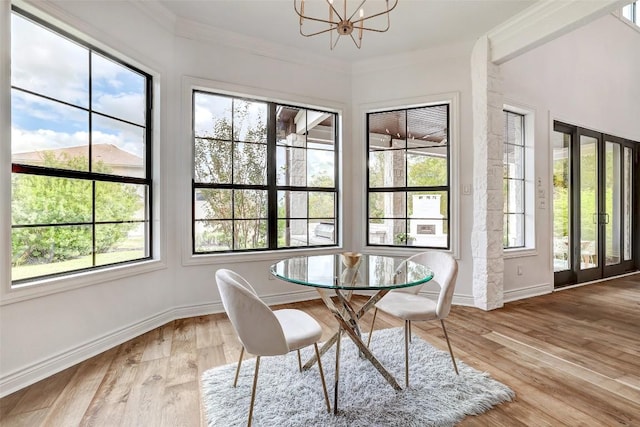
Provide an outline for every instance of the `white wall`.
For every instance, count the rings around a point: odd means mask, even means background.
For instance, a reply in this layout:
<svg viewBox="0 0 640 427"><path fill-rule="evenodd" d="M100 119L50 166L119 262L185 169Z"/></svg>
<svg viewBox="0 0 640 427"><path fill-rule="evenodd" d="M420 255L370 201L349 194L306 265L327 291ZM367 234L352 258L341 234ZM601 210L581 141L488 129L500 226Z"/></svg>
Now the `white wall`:
<svg viewBox="0 0 640 427"><path fill-rule="evenodd" d="M91 286L83 286L89 277L79 275L73 283L74 289L46 296L27 298L28 294L38 294L44 287L10 292L9 274L10 264L6 262L10 245L2 244L2 305L0 309L0 383L2 395L25 381L30 382L104 349L110 342L127 339L127 328L145 329L151 326L144 323L164 314L171 305L171 285L174 281L171 257L163 256L166 263L156 262L149 273L96 284ZM162 93L171 91L172 72L171 67L172 37L122 2L108 3L69 2L60 7L51 5L49 9L59 21L72 23L74 28L92 37L106 49L115 49L120 53L136 60L145 70L154 71ZM161 135L159 157L165 157L165 140L170 128L166 110L169 103L164 98L157 106L160 112L157 136ZM156 226L161 229L171 218L162 204L158 206L164 215ZM165 244L173 238L169 229L158 232ZM9 48L8 38L3 37L1 48L4 56ZM2 194L9 189L10 181L1 180ZM10 6L9 2L0 2L3 13L8 13ZM158 180L156 191L162 190L167 180ZM168 46L167 53L149 46ZM4 168L11 158L2 158ZM2 228L10 227L10 222L2 222Z"/></svg>
<svg viewBox="0 0 640 427"><path fill-rule="evenodd" d="M10 244L1 246L2 272L0 318L0 395L4 395L175 318L223 311L213 278L215 270L222 266L236 269L250 280L269 303L306 299L316 294L276 280L269 280L268 266L287 254L281 253L257 256L258 262L247 262L247 256L212 259L190 257L189 233L191 164L189 131L184 131L183 109L184 76L195 76L212 88L233 89L245 94L277 98L283 101L330 107L341 111L344 120L349 121L350 79L332 62L330 72L315 61L291 53L291 58L283 57L275 50L272 55L255 55L249 52L222 46L204 36L198 41L175 35L164 22L153 19L132 2L106 2L62 1L36 4L60 24L78 30L105 48L134 59L141 68L152 73L159 84L155 91L156 129L153 151L156 155L155 222L158 260L134 274L106 274L101 281L92 280L90 275L81 276L72 281L20 290L10 290ZM3 179L0 188L3 199L2 233L10 233L10 221L6 211L11 180ZM2 45L3 70L9 55L8 26L2 25ZM10 156L5 149L2 159L3 172L10 170ZM3 22L9 17L9 2L0 2ZM9 76L3 71L2 87L9 87ZM2 91L2 106L9 105L8 93ZM349 128L343 141L347 147L351 143ZM3 108L3 124L8 115Z"/></svg>
<svg viewBox="0 0 640 427"><path fill-rule="evenodd" d="M535 177L541 177L546 194L546 209L536 209L536 241L537 253L532 256L505 259L504 285L506 298L523 296L553 284L552 253L552 179L550 135L554 119L640 142L640 33L612 15L607 15L587 25L558 38L505 63L501 67L505 99L532 107L535 111ZM517 265L522 266L522 276L517 275Z"/></svg>
<svg viewBox="0 0 640 427"><path fill-rule="evenodd" d="M456 155L452 155L452 167L455 180L451 184L451 208L453 216L458 215L458 227L450 226L457 231L451 244L460 264L454 302L472 305L472 270L470 237L473 218L472 199L470 195L461 196L459 189L461 185L473 183L472 169L473 159L471 110L470 52L473 46L473 41L433 49L358 63L354 67L352 100L354 113L352 127L356 152L354 158L355 170L361 172L356 175L354 185L360 189L359 209L353 211L353 223L360 225L355 230L359 248L366 243L365 233L366 203L364 191L366 187L365 162L365 112L373 110L423 104L430 101L445 101L454 93L458 98L458 112L450 112L455 119L453 132ZM412 254L407 250L397 249L385 251L391 254L404 255ZM426 286L425 292L435 291L434 287Z"/></svg>
<svg viewBox="0 0 640 427"><path fill-rule="evenodd" d="M2 300L0 307L0 392L1 396L177 317L222 311L212 275L221 266L236 269L254 283L259 293L270 303L305 299L315 294L269 278L268 266L288 253L232 256L212 261L210 257L190 257L189 248L190 141L188 134L188 109L183 102L189 85L194 82L217 88L298 103L326 106L343 112L343 158L350 162L343 175L343 223L345 248L354 249L363 246L363 174L352 171L363 171L363 110L370 106L436 97L440 94L457 93L459 108L456 198L459 208L459 242L457 249L460 265L455 302L472 303L470 238L473 212L472 197L458 194L459 186L472 183L473 162L469 56L474 41L410 55L356 64L353 71L347 66L290 52L291 58L275 47L264 54L218 44L215 35L198 28L199 34L170 20L152 19L137 6L128 2L59 1L42 3L42 9L120 53L135 59L159 81L158 134L155 143L158 170L156 194L160 259L134 276L110 277L85 287L84 277L77 278L72 286L56 285L60 292L10 291L8 244L0 247ZM547 110L565 120L640 141L637 84L630 95L622 94L614 82L639 75L637 52L629 68L623 68L609 37L599 39L603 31L612 32L615 40L625 38L613 17L598 22L593 32L590 27L539 48L502 66L507 98L536 107L537 172L547 180L548 134ZM542 249L549 233L549 221L540 214L538 221L540 231L538 255L524 259L524 275L515 278L510 262L505 264L505 287L512 291L553 280L548 250ZM0 180L2 236L11 231L7 211L9 179ZM568 66L583 60L584 65L557 75L550 63ZM609 102L601 109L603 95L618 93L625 103ZM2 58L8 58L7 26L2 25ZM571 101L566 95L591 87L580 101ZM594 89L591 82L613 73L617 75ZM11 165L5 148L0 159L3 172ZM600 49L606 60L593 61L589 52ZM9 2L0 2L3 23L9 9ZM637 40L619 47L629 54L637 44ZM2 86L8 85L7 72L1 72ZM8 105L8 96L3 90L1 104ZM582 45L580 37L586 37L591 50ZM8 117L2 109L2 124Z"/></svg>
<svg viewBox="0 0 640 427"><path fill-rule="evenodd" d="M505 95L539 107L539 120L548 123L548 112L555 119L640 142L640 78L640 32L622 22L613 15L607 15L589 24L501 65L504 81ZM548 142L548 134L536 135Z"/></svg>

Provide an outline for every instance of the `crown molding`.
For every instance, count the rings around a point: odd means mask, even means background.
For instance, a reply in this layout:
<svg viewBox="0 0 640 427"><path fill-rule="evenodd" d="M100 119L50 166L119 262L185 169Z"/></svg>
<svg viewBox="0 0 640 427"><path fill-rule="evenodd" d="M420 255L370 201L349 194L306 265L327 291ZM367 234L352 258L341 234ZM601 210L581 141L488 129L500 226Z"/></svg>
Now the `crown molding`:
<svg viewBox="0 0 640 427"><path fill-rule="evenodd" d="M491 44L491 61L497 64L503 63L551 40L624 6L629 0L603 0L595 1L573 0L541 0L488 32L488 36Z"/></svg>
<svg viewBox="0 0 640 427"><path fill-rule="evenodd" d="M471 52L475 41L466 40L441 46L437 46L426 49L400 53L391 55L385 55L355 62L352 66L352 71L354 75L359 75L369 73L421 65L428 66L434 66L434 57L440 62L451 59L462 58L467 62Z"/></svg>
<svg viewBox="0 0 640 427"><path fill-rule="evenodd" d="M159 24L163 28L171 33L175 33L175 29L177 18L177 16L167 8L157 1L150 1L128 0L128 3L147 15Z"/></svg>
<svg viewBox="0 0 640 427"><path fill-rule="evenodd" d="M351 74L351 64L345 61L307 52L307 51L249 36L215 27L184 18L178 16L157 1L150 1L128 0L129 4L133 5L175 36L217 45L228 48L299 65L307 65L312 64L316 67L336 72Z"/></svg>
<svg viewBox="0 0 640 427"><path fill-rule="evenodd" d="M243 51L252 54L295 64L307 66L311 64L316 68L325 69L334 73L337 72L351 75L352 66L349 62L311 53L307 51L245 35L178 17L175 26L175 36L205 42Z"/></svg>

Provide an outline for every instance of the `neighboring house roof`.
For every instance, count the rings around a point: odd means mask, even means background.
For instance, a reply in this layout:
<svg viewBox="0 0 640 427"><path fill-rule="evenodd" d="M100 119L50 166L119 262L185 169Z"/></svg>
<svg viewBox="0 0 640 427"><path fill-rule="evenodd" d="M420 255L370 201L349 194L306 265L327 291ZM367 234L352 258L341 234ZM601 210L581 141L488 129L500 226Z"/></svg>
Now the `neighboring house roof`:
<svg viewBox="0 0 640 427"><path fill-rule="evenodd" d="M133 154L123 150L112 144L94 144L92 147L93 160L102 161L110 166L131 167L141 167L143 163L142 158ZM86 157L88 154L88 145L80 145L82 146L67 147L58 149L34 151L30 152L15 153L11 156L14 163L27 162L32 164L40 162L44 153L50 153L58 157L66 153L70 158L77 157Z"/></svg>

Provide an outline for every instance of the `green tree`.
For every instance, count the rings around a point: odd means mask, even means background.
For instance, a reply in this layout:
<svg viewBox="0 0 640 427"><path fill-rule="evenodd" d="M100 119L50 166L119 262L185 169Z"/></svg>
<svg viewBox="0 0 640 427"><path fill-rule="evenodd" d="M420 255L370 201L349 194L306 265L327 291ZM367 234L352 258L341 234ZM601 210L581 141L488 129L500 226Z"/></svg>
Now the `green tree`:
<svg viewBox="0 0 640 427"><path fill-rule="evenodd" d="M12 233L12 265L47 263L66 260L91 254L93 250L92 215L93 194L92 181L64 178L58 178L24 174L13 174L12 179L12 225L56 224L51 226L15 228ZM142 208L142 202L134 187L129 185L118 183L96 182L95 212L97 221L112 221L131 220L135 213ZM107 252L125 238L136 224L106 224L96 226L95 253ZM51 153L43 152L43 166L48 167L76 170L86 170L87 159L81 156L71 158L66 155L57 157ZM110 167L99 161L94 167L95 172L106 173L111 172Z"/></svg>
<svg viewBox="0 0 640 427"><path fill-rule="evenodd" d="M309 218L318 218L329 219L335 217L335 213L334 192L311 192L309 195ZM309 186L314 187L333 187L333 178L327 175L317 175L310 181Z"/></svg>
<svg viewBox="0 0 640 427"><path fill-rule="evenodd" d="M194 167L196 182L203 183L253 185L266 185L266 123L260 110L255 117L250 115L250 103L234 100L233 125L226 116L212 118L211 130L197 137L195 141L194 154ZM221 248L244 249L267 247L267 224L266 220L267 190L251 190L202 190L199 194L204 204L205 218L211 221L204 222L206 238L200 239L199 246L213 245L215 249Z"/></svg>
<svg viewBox="0 0 640 427"><path fill-rule="evenodd" d="M447 185L448 179L447 160L442 158L425 155L426 156L412 156L408 165L407 185L418 187ZM372 223L381 223L380 218L384 217L384 198L382 194L371 193L369 199L369 215ZM384 183L385 163L381 161L371 162L369 169L370 183ZM446 215L447 209L447 202L446 193L439 193L443 195L441 199L441 212ZM411 213L413 200L410 197L407 201L409 210Z"/></svg>

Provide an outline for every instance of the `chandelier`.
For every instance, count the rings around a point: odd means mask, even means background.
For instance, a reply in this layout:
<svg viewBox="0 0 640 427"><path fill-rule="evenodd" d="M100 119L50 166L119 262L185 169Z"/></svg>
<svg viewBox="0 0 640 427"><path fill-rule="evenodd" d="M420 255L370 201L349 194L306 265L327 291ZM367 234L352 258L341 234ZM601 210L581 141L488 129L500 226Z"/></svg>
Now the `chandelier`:
<svg viewBox="0 0 640 427"><path fill-rule="evenodd" d="M349 36L359 50L361 48L363 31L386 32L390 27L389 13L396 7L398 0L392 0L392 6L388 0L381 0L377 2L377 10L365 16L365 5L368 0L361 0L358 6L352 9L348 7L348 0L325 0L328 7L328 18L323 18L311 15L321 13L325 8L313 8L309 1L301 0L294 0L294 8L299 18L300 34L305 37L309 37L329 32L330 36L330 49L333 50L342 36ZM325 28L308 32L303 27L305 20L322 23ZM386 20L386 25L379 28L372 26L368 26L367 21L374 18L380 18L374 23L379 25ZM337 34L334 42L334 29ZM305 4L308 4L307 11L305 11Z"/></svg>

